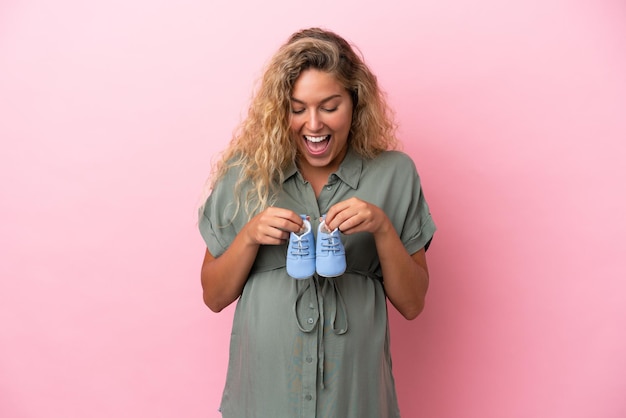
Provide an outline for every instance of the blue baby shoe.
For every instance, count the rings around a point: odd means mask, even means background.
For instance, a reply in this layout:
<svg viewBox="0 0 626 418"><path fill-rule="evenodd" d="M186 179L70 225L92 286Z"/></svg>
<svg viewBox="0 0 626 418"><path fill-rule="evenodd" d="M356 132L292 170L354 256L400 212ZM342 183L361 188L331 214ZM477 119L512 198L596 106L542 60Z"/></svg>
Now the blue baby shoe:
<svg viewBox="0 0 626 418"><path fill-rule="evenodd" d="M346 266L345 249L340 238L340 233L337 228L333 231L329 231L326 226L323 218L318 229L316 245L316 270L319 275L325 277L335 277L340 276L346 271Z"/></svg>
<svg viewBox="0 0 626 418"><path fill-rule="evenodd" d="M306 219L306 215L301 215L304 222L304 230L301 234L291 233L287 253L286 264L286 268L288 275L295 279L305 279L311 277L315 272L316 259L314 242L314 238L310 222Z"/></svg>

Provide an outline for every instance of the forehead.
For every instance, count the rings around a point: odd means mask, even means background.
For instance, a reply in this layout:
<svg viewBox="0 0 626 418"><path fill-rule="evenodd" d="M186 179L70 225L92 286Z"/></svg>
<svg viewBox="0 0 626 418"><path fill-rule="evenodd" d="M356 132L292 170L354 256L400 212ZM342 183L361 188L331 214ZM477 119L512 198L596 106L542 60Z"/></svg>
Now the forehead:
<svg viewBox="0 0 626 418"><path fill-rule="evenodd" d="M309 99L324 99L333 95L347 95L347 91L344 87L333 74L315 69L308 69L301 72L294 84L292 92L292 98L300 100Z"/></svg>

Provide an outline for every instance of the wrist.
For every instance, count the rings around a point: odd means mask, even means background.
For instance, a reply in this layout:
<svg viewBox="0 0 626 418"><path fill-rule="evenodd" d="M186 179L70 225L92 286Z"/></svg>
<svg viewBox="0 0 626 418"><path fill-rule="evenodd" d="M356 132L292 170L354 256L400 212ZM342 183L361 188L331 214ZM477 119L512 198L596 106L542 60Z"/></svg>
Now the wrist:
<svg viewBox="0 0 626 418"><path fill-rule="evenodd" d="M383 220L377 229L373 234L376 240L383 239L391 235L396 235L396 232L391 222L388 217L384 214Z"/></svg>

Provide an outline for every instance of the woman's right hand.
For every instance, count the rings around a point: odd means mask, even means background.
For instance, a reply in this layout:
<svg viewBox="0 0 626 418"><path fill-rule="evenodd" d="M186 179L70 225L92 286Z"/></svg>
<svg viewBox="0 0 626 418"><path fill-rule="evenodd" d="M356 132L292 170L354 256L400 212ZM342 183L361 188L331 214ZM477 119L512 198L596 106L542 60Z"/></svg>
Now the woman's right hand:
<svg viewBox="0 0 626 418"><path fill-rule="evenodd" d="M291 232L298 232L303 226L303 222L300 216L291 210L273 207L269 207L252 218L237 234L230 246L218 257L214 257L207 249L201 271L201 279L205 304L215 312L219 312L236 300L240 296L258 252L260 245L279 245L285 243L289 238Z"/></svg>
<svg viewBox="0 0 626 418"><path fill-rule="evenodd" d="M255 216L245 225L241 232L247 239L249 244L264 245L278 245L283 244L288 241L291 232L298 233L303 226L303 220L298 214L288 209L273 207L269 207Z"/></svg>

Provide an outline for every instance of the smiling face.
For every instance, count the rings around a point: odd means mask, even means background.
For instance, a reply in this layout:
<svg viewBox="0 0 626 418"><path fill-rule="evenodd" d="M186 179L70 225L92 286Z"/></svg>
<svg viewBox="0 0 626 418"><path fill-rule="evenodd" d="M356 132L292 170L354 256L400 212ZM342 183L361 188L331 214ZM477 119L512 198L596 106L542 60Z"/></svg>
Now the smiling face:
<svg viewBox="0 0 626 418"><path fill-rule="evenodd" d="M337 169L345 156L348 148L348 138L351 126L353 105L350 96L347 91L336 79L332 74L314 69L308 69L303 71L296 80L292 91L290 124L292 136L297 145L299 153L298 160L301 171L310 173L318 171L329 174Z"/></svg>

